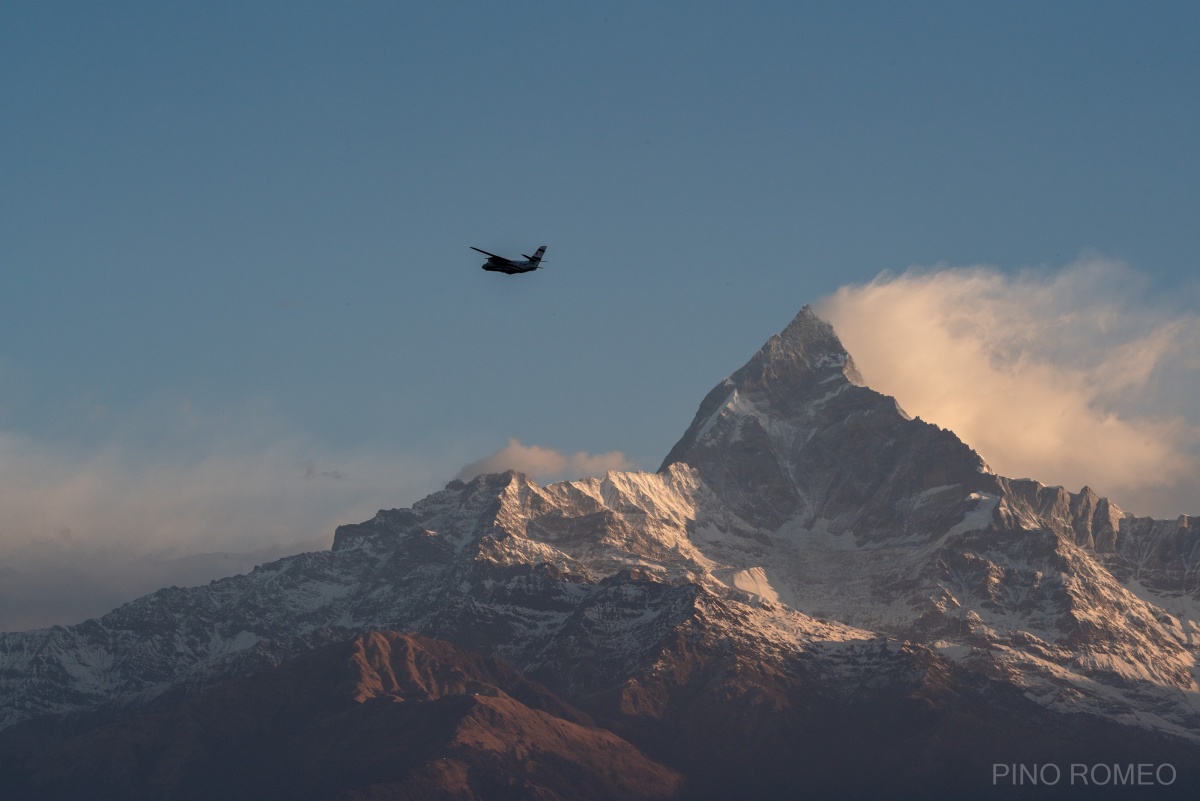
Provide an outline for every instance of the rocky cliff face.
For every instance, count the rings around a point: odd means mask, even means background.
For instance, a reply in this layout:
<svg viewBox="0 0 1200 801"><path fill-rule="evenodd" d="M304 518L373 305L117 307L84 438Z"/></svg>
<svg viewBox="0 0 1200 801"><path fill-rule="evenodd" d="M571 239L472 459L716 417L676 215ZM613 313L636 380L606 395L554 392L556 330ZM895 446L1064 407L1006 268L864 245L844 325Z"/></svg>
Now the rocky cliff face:
<svg viewBox="0 0 1200 801"><path fill-rule="evenodd" d="M708 765L756 764L751 752L788 761L788 735L809 737L822 757L820 728L796 722L807 713L843 716L846 736L879 708L914 717L896 731L937 739L968 725L1009 746L1064 732L1100 755L1109 742L1194 755L1200 746L1200 697L1198 693L1197 538L1189 517L1169 523L1131 518L1086 488L1077 493L994 475L979 456L950 432L907 416L893 400L865 387L832 329L806 308L742 368L712 390L657 474L627 472L543 487L514 472L454 483L407 509L382 511L368 522L339 527L332 551L294 556L200 588L162 590L81 625L0 636L0 722L9 725L50 713L143 702L259 673L309 649L375 628L421 632L500 659L601 719L691 775L704 775ZM728 726L757 746L736 759L706 744L695 727ZM900 740L879 740L902 763Z"/></svg>

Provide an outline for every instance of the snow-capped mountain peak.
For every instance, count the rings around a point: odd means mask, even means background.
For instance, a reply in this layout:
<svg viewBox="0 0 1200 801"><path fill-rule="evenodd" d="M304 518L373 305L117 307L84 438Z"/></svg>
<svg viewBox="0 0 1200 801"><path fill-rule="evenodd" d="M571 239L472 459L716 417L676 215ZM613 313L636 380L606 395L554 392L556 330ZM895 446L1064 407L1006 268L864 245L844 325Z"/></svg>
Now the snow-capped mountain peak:
<svg viewBox="0 0 1200 801"><path fill-rule="evenodd" d="M202 685L276 664L290 654L371 628L414 630L494 655L576 698L604 695L637 710L645 687L681 682L680 653L735 659L785 676L797 660L835 686L864 680L864 671L934 670L1000 683L1056 712L1081 712L1200 740L1200 699L1195 680L1200 631L1197 619L1198 531L1187 518L1169 522L1135 520L1086 488L1078 494L994 475L975 452L951 432L905 415L893 399L867 388L832 328L807 308L710 394L657 473L625 472L543 486L514 471L455 482L406 509L384 510L367 522L339 527L331 552L292 557L201 588L163 590L80 626L0 636L0 723Z"/></svg>

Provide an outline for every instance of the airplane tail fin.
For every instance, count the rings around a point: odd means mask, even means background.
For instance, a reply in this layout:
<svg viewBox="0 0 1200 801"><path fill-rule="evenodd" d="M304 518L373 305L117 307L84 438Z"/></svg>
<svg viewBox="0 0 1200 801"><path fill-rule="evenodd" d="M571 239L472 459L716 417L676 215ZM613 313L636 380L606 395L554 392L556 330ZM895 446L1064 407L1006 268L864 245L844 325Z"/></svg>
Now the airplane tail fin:
<svg viewBox="0 0 1200 801"><path fill-rule="evenodd" d="M543 245L539 247L533 256L524 256L536 266L540 264L544 253L548 247Z"/></svg>

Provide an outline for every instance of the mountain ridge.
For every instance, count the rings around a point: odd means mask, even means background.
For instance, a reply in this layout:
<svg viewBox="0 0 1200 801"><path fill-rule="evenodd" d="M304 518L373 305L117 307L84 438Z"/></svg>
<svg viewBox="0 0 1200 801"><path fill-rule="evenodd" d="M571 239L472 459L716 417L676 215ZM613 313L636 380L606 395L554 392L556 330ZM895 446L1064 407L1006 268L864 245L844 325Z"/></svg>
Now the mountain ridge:
<svg viewBox="0 0 1200 801"><path fill-rule="evenodd" d="M670 720L699 715L682 698L701 698L737 717L725 693L779 705L801 675L820 691L803 702L825 704L877 684L896 707L922 675L1006 721L1045 714L1046 728L1076 731L1080 720L1142 740L1161 736L1200 746L1197 656L1200 651L1200 546L1190 516L1164 522L1134 518L1086 487L1078 493L999 475L953 433L905 414L895 400L866 387L833 329L807 307L748 362L708 393L691 424L655 473L625 472L543 486L514 471L453 482L407 509L382 510L368 522L339 526L331 550L282 559L202 588L166 588L78 626L0 635L0 726L109 703L135 704L273 669L300 653L375 629L417 631L496 658L641 737L700 773L680 748L688 732L653 735Z"/></svg>

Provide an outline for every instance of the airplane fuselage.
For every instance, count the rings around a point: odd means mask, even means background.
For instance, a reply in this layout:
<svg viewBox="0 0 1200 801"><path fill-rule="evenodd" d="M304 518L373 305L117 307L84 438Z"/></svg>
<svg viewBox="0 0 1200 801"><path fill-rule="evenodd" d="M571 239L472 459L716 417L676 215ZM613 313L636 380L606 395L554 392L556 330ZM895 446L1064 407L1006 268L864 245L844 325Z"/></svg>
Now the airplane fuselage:
<svg viewBox="0 0 1200 801"><path fill-rule="evenodd" d="M499 260L492 258L482 265L482 270L500 272L510 275L527 272L538 269L539 265L526 262L513 262L506 260Z"/></svg>

